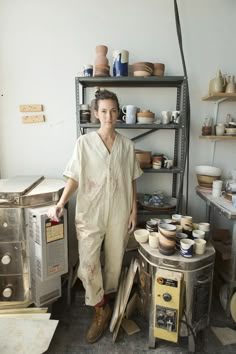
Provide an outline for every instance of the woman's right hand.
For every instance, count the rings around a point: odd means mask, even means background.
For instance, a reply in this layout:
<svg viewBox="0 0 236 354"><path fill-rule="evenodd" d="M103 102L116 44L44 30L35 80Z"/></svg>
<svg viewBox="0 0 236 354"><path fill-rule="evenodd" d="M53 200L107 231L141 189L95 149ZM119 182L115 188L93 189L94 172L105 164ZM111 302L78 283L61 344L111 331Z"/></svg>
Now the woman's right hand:
<svg viewBox="0 0 236 354"><path fill-rule="evenodd" d="M56 205L52 206L49 210L48 209L47 216L53 221L59 222L60 220L60 218L63 213L63 207Z"/></svg>

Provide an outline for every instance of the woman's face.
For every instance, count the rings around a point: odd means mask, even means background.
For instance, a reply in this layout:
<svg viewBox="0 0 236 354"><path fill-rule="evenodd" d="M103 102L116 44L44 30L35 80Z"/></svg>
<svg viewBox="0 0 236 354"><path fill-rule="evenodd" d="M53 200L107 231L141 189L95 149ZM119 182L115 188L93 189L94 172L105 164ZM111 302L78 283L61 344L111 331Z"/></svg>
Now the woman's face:
<svg viewBox="0 0 236 354"><path fill-rule="evenodd" d="M95 115L98 120L99 118L101 125L101 127L108 128L114 128L115 125L119 114L119 112L116 101L115 101L111 99L107 99L103 100L99 100L98 103L98 111L95 111Z"/></svg>

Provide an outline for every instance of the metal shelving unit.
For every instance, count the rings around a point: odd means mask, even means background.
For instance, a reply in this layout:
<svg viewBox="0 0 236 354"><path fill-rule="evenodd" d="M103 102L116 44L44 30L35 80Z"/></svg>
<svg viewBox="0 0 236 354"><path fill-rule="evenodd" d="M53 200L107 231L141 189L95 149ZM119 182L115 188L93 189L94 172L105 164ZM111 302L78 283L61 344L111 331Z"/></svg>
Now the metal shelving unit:
<svg viewBox="0 0 236 354"><path fill-rule="evenodd" d="M186 124L188 118L186 113L187 97L187 79L183 76L165 76L163 77L152 76L148 77L75 77L76 103L77 135L78 136L86 133L88 129L94 129L99 128L99 124L87 123L80 124L80 118L79 105L86 102L86 89L94 87L103 87L146 88L176 88L176 110L181 111L181 119L179 124L170 124L166 125L160 124L133 124L117 123L116 128L121 129L145 130L145 132L137 135L131 139L135 141L152 133L163 130L170 130L174 131L174 137L173 142L174 152L173 156L174 166L172 169L163 169L155 170L151 168L142 170L146 173L165 173L172 174L172 197L177 198L177 203L176 208L171 210L171 213L181 213L183 209L183 184L185 172L185 164L188 144L187 140L188 134ZM161 214L161 211L157 210L155 214ZM148 214L146 209L143 213L144 215ZM153 212L149 212L149 214L154 214ZM139 209L139 215L141 212Z"/></svg>

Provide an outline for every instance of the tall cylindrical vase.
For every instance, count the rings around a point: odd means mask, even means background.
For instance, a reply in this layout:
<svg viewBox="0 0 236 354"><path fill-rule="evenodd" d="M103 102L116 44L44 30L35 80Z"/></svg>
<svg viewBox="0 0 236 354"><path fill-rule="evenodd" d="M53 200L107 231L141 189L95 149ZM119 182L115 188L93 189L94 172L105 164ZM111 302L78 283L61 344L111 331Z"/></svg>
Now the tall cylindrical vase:
<svg viewBox="0 0 236 354"><path fill-rule="evenodd" d="M117 77L122 76L128 76L128 68L129 52L126 50L116 50L114 51L113 52L113 76Z"/></svg>

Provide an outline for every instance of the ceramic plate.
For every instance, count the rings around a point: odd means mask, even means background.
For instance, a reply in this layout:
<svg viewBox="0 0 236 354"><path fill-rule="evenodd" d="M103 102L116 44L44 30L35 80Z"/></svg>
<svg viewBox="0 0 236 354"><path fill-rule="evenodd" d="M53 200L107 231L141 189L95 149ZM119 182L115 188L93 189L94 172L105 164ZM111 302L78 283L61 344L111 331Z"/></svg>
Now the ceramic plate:
<svg viewBox="0 0 236 354"><path fill-rule="evenodd" d="M160 210L164 210L162 211L173 209L176 207L177 199L172 197L164 197L164 203L162 206L156 205L158 206L152 205L144 204L144 194L139 194L138 199L139 204L145 209L148 210L153 211Z"/></svg>

